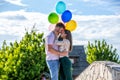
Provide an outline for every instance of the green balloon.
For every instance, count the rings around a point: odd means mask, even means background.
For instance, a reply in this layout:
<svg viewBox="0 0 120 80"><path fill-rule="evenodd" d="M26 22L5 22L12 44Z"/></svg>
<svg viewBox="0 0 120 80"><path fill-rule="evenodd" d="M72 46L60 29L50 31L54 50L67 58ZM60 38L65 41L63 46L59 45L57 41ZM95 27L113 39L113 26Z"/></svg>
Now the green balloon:
<svg viewBox="0 0 120 80"><path fill-rule="evenodd" d="M56 13L52 12L53 13L50 13L48 17L48 21L53 24L57 23L59 21L59 17Z"/></svg>

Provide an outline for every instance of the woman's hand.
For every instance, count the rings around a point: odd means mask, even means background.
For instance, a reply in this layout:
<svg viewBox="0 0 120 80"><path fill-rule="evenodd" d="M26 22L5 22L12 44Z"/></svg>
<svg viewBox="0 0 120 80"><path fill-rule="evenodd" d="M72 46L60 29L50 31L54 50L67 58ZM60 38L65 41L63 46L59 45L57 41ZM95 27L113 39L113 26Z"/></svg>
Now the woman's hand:
<svg viewBox="0 0 120 80"><path fill-rule="evenodd" d="M63 33L62 32L61 36L63 39L66 38L67 34Z"/></svg>

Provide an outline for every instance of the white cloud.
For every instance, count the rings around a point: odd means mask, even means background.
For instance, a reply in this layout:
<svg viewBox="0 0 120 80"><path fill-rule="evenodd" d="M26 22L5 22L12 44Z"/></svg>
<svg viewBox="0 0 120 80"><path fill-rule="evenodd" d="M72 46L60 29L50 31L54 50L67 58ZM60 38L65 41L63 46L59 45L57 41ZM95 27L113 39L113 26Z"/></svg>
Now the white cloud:
<svg viewBox="0 0 120 80"><path fill-rule="evenodd" d="M82 35L79 37L81 38L81 36L84 36L83 38L86 39L92 39L94 36L94 39L99 39L103 38L107 39L108 37L108 39L114 37L116 37L117 39L118 34L117 36L115 35L120 33L120 26L119 28L120 24L119 22L120 18L120 15L116 16L118 15L113 15L107 16L103 15L105 16L75 16L74 19L77 20L79 28L78 26L77 28L73 33L77 34L75 35L80 35L78 34ZM80 32L82 33L77 33ZM78 36L76 37L79 38Z"/></svg>
<svg viewBox="0 0 120 80"><path fill-rule="evenodd" d="M68 3L67 6L72 6L73 4L72 3Z"/></svg>
<svg viewBox="0 0 120 80"><path fill-rule="evenodd" d="M119 46L120 48L120 40L119 42L120 38L119 36L120 34L120 22L119 24L120 19L120 15L104 15L98 16L100 15L96 16L98 15L94 16L96 15L86 16L81 16L77 15L79 16L75 16L73 19L77 21L78 25L77 29L73 32L73 39L75 39L75 44L79 45L77 44L84 45L82 44L86 45L87 41L91 41L93 42L95 40L100 40L104 39L109 43L107 44L112 44L114 48L117 48L119 53L120 53Z"/></svg>
<svg viewBox="0 0 120 80"><path fill-rule="evenodd" d="M77 26L76 30L72 32L73 38L73 44L76 45L87 45L88 41L100 40L105 39L109 44L113 44L113 47L115 47L119 50L117 51L120 52L119 48L120 46L120 36L119 38L120 32L120 22L119 24L120 19L120 15L97 15L85 16L73 15L73 20L75 20L76 21L78 26ZM19 41L21 39L25 32L25 28L26 28L30 31L34 24L36 24L36 28L40 31L37 32L44 32L45 34L46 35L49 31L49 26L50 24L47 19L48 15L43 14L35 12L27 12L20 10L22 11L14 11L4 12L0 13L0 36L2 36L2 38L1 40L0 38L0 42L4 40L5 39L7 39L6 36L3 36L4 35L8 35L12 37L12 35L14 39L9 38L7 41L12 41L17 40ZM24 17L26 19L20 19L20 17ZM12 16L14 18L16 18L11 20ZM11 18L8 18L9 17Z"/></svg>
<svg viewBox="0 0 120 80"><path fill-rule="evenodd" d="M85 2L90 2L92 3L103 4L108 2L105 0L82 0Z"/></svg>
<svg viewBox="0 0 120 80"><path fill-rule="evenodd" d="M92 3L91 6L101 6L101 8L105 8L106 6L107 9L105 10L110 11L111 11L115 13L116 14L120 14L120 1L118 0L83 0L83 1L88 3ZM108 8L108 7L109 7L110 8Z"/></svg>
<svg viewBox="0 0 120 80"><path fill-rule="evenodd" d="M30 12L19 11L15 11L11 12L13 11L7 11L9 12L4 12L0 13L0 35L4 35L8 34L12 36L19 36L13 39L16 40L20 40L24 34L25 32L25 28L28 29L29 32L32 28L34 24L36 24L36 28L40 31L39 32L43 33L41 32L45 32L46 35L48 31L49 32L48 28L49 24L47 20L47 16L43 14L39 13L35 13L34 11L34 13ZM20 18L20 16L25 18L24 20ZM16 18L11 20L10 18ZM2 41L5 39L7 38L3 38ZM16 15L21 15L19 16ZM9 18L7 17L11 17Z"/></svg>
<svg viewBox="0 0 120 80"><path fill-rule="evenodd" d="M5 0L5 1L10 3L13 4L21 6L27 6L27 5L22 3L22 0Z"/></svg>

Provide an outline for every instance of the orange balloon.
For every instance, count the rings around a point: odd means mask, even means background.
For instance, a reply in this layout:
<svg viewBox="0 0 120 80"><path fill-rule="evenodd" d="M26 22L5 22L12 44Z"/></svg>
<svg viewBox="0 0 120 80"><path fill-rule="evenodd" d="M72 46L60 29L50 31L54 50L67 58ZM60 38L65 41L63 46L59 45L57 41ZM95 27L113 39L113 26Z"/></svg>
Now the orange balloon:
<svg viewBox="0 0 120 80"><path fill-rule="evenodd" d="M70 20L70 21L66 23L66 29L72 31L74 31L76 29L77 25L76 21L72 20Z"/></svg>

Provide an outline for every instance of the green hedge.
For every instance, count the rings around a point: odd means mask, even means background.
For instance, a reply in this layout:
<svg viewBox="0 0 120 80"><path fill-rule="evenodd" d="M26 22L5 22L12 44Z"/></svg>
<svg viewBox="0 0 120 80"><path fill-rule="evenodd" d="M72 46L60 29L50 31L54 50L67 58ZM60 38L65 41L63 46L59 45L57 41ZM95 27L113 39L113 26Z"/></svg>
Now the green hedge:
<svg viewBox="0 0 120 80"><path fill-rule="evenodd" d="M92 43L88 42L88 45L86 49L87 60L90 64L95 61L114 61L112 62L120 63L119 56L117 53L117 49L115 47L114 49L112 45L108 45L106 41L105 40L99 41L101 40L95 40L94 43Z"/></svg>
<svg viewBox="0 0 120 80"><path fill-rule="evenodd" d="M46 72L48 72L48 69L46 65L45 58L45 50L43 34L37 33L36 32L32 30L30 33L26 32L25 35L19 43L16 40L14 43L10 43L9 47L6 43L6 41L4 41L1 49L0 50L0 80L40 80L40 77L41 73Z"/></svg>

